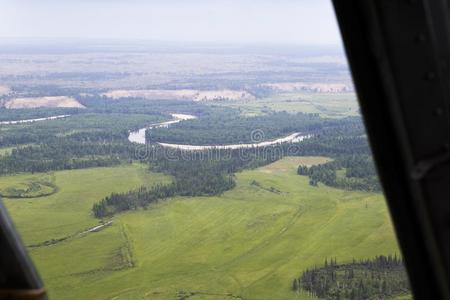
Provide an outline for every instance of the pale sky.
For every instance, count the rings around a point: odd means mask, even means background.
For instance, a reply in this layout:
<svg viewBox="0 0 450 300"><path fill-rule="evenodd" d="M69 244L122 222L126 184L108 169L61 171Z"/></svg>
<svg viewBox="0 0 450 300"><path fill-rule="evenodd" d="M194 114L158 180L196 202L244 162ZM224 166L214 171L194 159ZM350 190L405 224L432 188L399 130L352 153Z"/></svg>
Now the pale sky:
<svg viewBox="0 0 450 300"><path fill-rule="evenodd" d="M0 0L0 38L71 38L136 39L167 41L184 41L250 43L285 44L320 45L332 45L340 43L340 37L330 0L186 0Z"/></svg>

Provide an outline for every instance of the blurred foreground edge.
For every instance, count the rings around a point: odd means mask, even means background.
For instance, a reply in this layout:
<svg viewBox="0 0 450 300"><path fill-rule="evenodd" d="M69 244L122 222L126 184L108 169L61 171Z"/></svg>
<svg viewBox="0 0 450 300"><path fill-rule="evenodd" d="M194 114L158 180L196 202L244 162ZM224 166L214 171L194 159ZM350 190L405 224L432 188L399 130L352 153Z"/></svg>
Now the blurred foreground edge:
<svg viewBox="0 0 450 300"><path fill-rule="evenodd" d="M0 300L43 300L48 299L42 283L22 243L20 238L16 232L4 205L0 201Z"/></svg>
<svg viewBox="0 0 450 300"><path fill-rule="evenodd" d="M372 150L407 268L414 299L450 299L449 285L450 253L450 131L449 99L450 72L449 4L447 0L333 0L334 5Z"/></svg>

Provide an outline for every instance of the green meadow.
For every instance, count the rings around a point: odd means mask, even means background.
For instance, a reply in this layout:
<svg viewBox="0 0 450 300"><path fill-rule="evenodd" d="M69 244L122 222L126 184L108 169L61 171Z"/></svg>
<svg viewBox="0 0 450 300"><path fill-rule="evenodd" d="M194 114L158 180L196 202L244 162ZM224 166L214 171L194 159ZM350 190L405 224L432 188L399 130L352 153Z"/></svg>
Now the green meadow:
<svg viewBox="0 0 450 300"><path fill-rule="evenodd" d="M215 197L174 198L151 205L147 208L114 216L111 224L93 232L84 232L100 223L91 214L92 204L112 192L126 191L135 187L170 181L166 176L149 172L145 166L136 164L116 167L55 172L50 174L58 191L48 196L24 199L3 199L49 290L51 299L212 299L311 299L306 293L291 292L292 280L308 267L323 264L325 258L335 258L340 262L380 255L400 254L384 200L381 194L345 191L324 186L314 187L309 185L307 177L296 175L298 164L310 165L326 162L326 157L289 157L270 165L236 174L237 186L232 190ZM35 175L0 176L0 188L10 183L15 186Z"/></svg>
<svg viewBox="0 0 450 300"><path fill-rule="evenodd" d="M135 164L118 167L61 171L45 174L23 174L0 177L0 189L8 190L7 184L14 187L27 184L34 179L50 176L59 191L47 197L20 199L13 199L5 198L5 203L14 221L24 240L26 245L33 245L42 243L46 241L61 239L98 225L100 221L92 216L91 210L93 203L114 192L125 192L143 185L149 185L154 183L168 181L169 179L159 174L150 173L144 165Z"/></svg>
<svg viewBox="0 0 450 300"><path fill-rule="evenodd" d="M220 105L233 108L240 110L243 115L248 116L255 116L264 114L275 111L287 111L293 113L303 112L304 113L313 113L318 114L323 117L334 118L339 118L359 115L359 107L354 93L317 93L295 92L286 92L272 95L264 98L250 101L232 101L228 100L220 102L215 102L214 105Z"/></svg>

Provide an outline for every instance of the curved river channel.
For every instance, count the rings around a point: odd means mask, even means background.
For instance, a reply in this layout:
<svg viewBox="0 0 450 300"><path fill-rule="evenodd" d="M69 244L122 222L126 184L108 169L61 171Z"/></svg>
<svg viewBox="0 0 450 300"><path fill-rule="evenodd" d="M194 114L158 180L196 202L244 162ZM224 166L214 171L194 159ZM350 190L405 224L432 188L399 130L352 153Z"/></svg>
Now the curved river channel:
<svg viewBox="0 0 450 300"><path fill-rule="evenodd" d="M191 151L198 151L214 149L242 149L247 148L262 147L285 143L292 143L299 142L303 140L311 137L311 135L304 135L298 132L289 135L285 137L279 138L275 140L261 142L248 144L215 145L187 145L181 144L161 143L157 143L164 147L184 150ZM146 131L154 128L169 127L170 125L186 120L195 119L198 118L192 115L182 114L171 114L173 118L172 120L160 123L154 124L149 126L130 133L128 139L131 143L146 144Z"/></svg>
<svg viewBox="0 0 450 300"><path fill-rule="evenodd" d="M56 116L52 116L43 118L31 119L20 120L10 121L0 121L0 125L10 125L26 123L30 123L42 121L59 119L68 117L71 115L58 115Z"/></svg>

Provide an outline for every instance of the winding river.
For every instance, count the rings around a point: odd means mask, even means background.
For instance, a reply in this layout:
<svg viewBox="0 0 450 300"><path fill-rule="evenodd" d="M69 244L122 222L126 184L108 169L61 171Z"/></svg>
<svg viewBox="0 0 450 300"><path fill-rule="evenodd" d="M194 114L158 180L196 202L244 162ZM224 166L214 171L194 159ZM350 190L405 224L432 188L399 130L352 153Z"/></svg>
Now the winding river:
<svg viewBox="0 0 450 300"><path fill-rule="evenodd" d="M278 144L299 142L311 137L311 135L306 135L299 133L294 133L284 137L273 140L256 143L242 144L218 145L189 145L181 144L161 143L157 143L164 147L184 150L191 151L198 151L216 149L233 149L231 150L239 149L260 147L264 147ZM155 128L168 127L172 124L174 124L185 120L196 119L197 117L191 115L183 114L171 114L174 119L169 121L164 122L155 124L149 126L130 133L128 139L131 143L146 144L146 131Z"/></svg>
<svg viewBox="0 0 450 300"><path fill-rule="evenodd" d="M0 125L10 125L26 123L31 123L36 122L50 120L54 120L68 117L71 115L55 115L57 116L52 116L43 118L31 119L20 120L10 121L0 121Z"/></svg>
<svg viewBox="0 0 450 300"><path fill-rule="evenodd" d="M191 151L198 151L216 149L233 149L231 150L259 147L264 147L278 144L299 142L303 140L311 137L311 135L304 135L300 133L294 133L287 136L269 141L265 141L256 143L240 144L218 145L190 145L166 143L157 143L162 146L169 148ZM182 121L196 119L196 116L185 114L179 114L173 113L171 115L173 119L168 121L154 124L129 133L128 140L133 143L146 144L146 131L156 128L166 128L173 124L178 123ZM36 122L50 120L62 119L71 116L69 115L58 115L42 118L9 121L0 121L0 125L10 125Z"/></svg>
<svg viewBox="0 0 450 300"><path fill-rule="evenodd" d="M129 133L128 140L133 143L144 144L146 144L146 131L155 128L162 128L162 127L166 128L173 124L180 122L184 120L196 119L197 117L191 115L183 114L170 114L173 118L173 120L168 121L160 123L153 124L147 127Z"/></svg>

